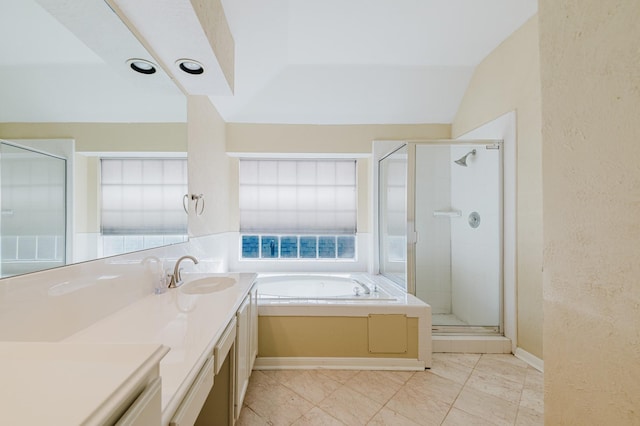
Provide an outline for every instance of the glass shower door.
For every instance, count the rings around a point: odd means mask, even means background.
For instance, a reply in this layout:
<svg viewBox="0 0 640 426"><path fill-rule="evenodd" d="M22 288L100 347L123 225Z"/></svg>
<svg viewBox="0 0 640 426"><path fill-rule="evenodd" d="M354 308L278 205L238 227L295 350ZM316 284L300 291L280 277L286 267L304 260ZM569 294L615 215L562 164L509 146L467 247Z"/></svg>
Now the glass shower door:
<svg viewBox="0 0 640 426"><path fill-rule="evenodd" d="M379 161L378 189L379 187L378 202L379 210L378 214L379 220L379 259L380 273L390 279L407 291L407 240L406 235L407 225L407 172L408 152L406 144Z"/></svg>
<svg viewBox="0 0 640 426"><path fill-rule="evenodd" d="M501 143L416 143L413 168L415 172L415 228L417 235L414 272L415 295L431 305L434 331L451 332L462 331L499 332L501 325L502 265L502 188Z"/></svg>
<svg viewBox="0 0 640 426"><path fill-rule="evenodd" d="M64 265L66 256L66 160L7 143L3 141L0 145L0 231L1 243L0 276L5 277Z"/></svg>

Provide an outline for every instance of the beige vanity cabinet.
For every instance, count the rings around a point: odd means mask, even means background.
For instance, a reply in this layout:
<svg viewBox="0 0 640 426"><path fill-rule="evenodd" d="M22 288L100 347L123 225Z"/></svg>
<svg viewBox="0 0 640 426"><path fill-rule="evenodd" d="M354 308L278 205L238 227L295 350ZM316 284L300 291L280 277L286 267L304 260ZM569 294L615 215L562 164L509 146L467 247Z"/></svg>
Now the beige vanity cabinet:
<svg viewBox="0 0 640 426"><path fill-rule="evenodd" d="M117 426L142 426L157 425L161 424L161 377L157 377L150 382L115 424Z"/></svg>
<svg viewBox="0 0 640 426"><path fill-rule="evenodd" d="M215 368L215 360L212 353L207 359L193 382L175 413L170 422L170 426L191 426L195 424L200 412L203 407L214 384Z"/></svg>
<svg viewBox="0 0 640 426"><path fill-rule="evenodd" d="M195 424L199 426L233 426L235 420L234 415L235 368L236 354L236 344L237 322L235 316L228 325L220 338L214 347L214 370L215 376L214 385L209 394L200 412Z"/></svg>
<svg viewBox="0 0 640 426"><path fill-rule="evenodd" d="M257 290L255 284L242 303L236 314L238 327L236 341L236 379L235 402L235 417L236 421L239 416L243 401L247 390L250 376L257 354L257 316L258 312L257 301Z"/></svg>
<svg viewBox="0 0 640 426"><path fill-rule="evenodd" d="M250 364L249 371L252 371L258 352L258 299L257 285L254 285L251 290L249 294L251 298L250 316L251 326L250 339L251 337L250 348Z"/></svg>
<svg viewBox="0 0 640 426"><path fill-rule="evenodd" d="M217 426L233 426L238 418L247 389L250 375L257 352L257 292L254 287L243 300L231 321L214 347L214 368L215 378L213 388L210 392L195 423L196 425Z"/></svg>
<svg viewBox="0 0 640 426"><path fill-rule="evenodd" d="M251 296L247 295L237 312L236 316L238 324L236 342L236 372L235 409L235 415L236 421L239 416L242 405L248 386L249 378L251 370L250 357L251 331Z"/></svg>

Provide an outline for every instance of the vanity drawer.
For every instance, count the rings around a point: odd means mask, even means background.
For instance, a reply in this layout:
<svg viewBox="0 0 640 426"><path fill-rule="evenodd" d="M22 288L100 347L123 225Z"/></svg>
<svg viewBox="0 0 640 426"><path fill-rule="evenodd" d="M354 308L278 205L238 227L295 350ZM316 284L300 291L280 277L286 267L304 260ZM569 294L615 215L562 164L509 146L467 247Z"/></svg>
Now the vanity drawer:
<svg viewBox="0 0 640 426"><path fill-rule="evenodd" d="M225 360L227 354L235 341L236 333L236 318L234 317L227 327L218 341L214 348L215 370L215 374L218 374Z"/></svg>
<svg viewBox="0 0 640 426"><path fill-rule="evenodd" d="M171 421L170 426L189 426L194 424L214 383L214 357L209 357L197 376L189 390L182 401Z"/></svg>
<svg viewBox="0 0 640 426"><path fill-rule="evenodd" d="M161 420L161 379L158 377L151 382L137 398L117 422L115 426L143 426L160 424Z"/></svg>

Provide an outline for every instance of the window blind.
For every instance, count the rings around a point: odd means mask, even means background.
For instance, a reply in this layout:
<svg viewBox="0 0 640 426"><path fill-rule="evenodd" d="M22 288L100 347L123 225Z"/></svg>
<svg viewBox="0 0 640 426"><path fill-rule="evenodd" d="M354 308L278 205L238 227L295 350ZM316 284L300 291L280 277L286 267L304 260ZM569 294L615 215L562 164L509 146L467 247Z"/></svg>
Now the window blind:
<svg viewBox="0 0 640 426"><path fill-rule="evenodd" d="M253 232L292 233L298 234L313 233L352 234L356 232L357 195L356 190L356 162L352 160L286 160L240 159L239 171L240 232Z"/></svg>
<svg viewBox="0 0 640 426"><path fill-rule="evenodd" d="M187 216L183 210L182 199L187 190L187 168L186 159L111 159L103 158L101 162L101 223L102 233L106 235L128 235L143 234L147 235L174 234L187 234Z"/></svg>

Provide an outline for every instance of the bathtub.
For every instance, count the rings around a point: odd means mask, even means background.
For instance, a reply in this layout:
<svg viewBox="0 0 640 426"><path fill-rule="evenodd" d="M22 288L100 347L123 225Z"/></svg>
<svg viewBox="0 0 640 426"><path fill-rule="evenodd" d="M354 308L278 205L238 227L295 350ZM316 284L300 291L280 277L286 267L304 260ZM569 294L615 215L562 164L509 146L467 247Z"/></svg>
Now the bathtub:
<svg viewBox="0 0 640 426"><path fill-rule="evenodd" d="M431 367L431 310L430 306L402 290L382 276L358 273L354 274L259 274L257 281L259 334L259 353L255 369L322 368L420 370Z"/></svg>
<svg viewBox="0 0 640 426"><path fill-rule="evenodd" d="M277 299L290 301L295 300L317 300L336 301L340 300L361 301L381 300L390 301L397 299L378 286L376 282L360 277L325 275L277 275L275 276L260 276L258 282L258 295L263 299Z"/></svg>

